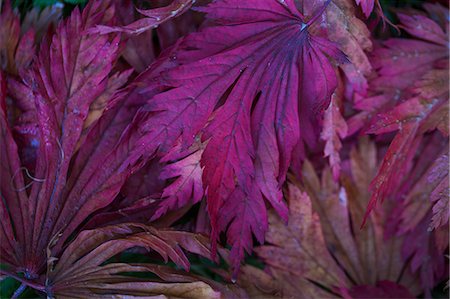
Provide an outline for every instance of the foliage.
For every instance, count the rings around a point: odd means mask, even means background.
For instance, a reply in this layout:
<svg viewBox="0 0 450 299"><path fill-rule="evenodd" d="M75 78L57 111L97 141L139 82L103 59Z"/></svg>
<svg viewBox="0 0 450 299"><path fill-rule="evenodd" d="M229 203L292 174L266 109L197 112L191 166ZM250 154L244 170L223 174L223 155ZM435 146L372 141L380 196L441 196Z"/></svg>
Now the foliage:
<svg viewBox="0 0 450 299"><path fill-rule="evenodd" d="M448 135L449 83L448 74L448 8L432 2L389 10L387 19L383 12L387 1L367 0L210 0L104 1L65 1L0 1L0 163L2 296L32 296L92 298L165 296L171 298L252 298L277 297L408 298L422 295L430 298L432 288L448 278ZM397 23L396 30L379 30L391 21Z"/></svg>

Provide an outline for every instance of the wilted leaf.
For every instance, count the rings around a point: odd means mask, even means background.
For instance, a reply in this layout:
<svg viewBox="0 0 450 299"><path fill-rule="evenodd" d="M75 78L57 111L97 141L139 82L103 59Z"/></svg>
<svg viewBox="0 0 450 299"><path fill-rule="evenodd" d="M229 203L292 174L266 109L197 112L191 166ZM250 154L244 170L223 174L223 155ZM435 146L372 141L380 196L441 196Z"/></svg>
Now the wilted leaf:
<svg viewBox="0 0 450 299"><path fill-rule="evenodd" d="M256 287L259 291L274 294L281 297L295 297L301 298L346 296L364 288L366 295L380 295L383 287L390 285L395 294L418 294L417 278L404 268L410 264L401 258L402 237L384 238L384 227L390 208L372 215L364 230L360 230L358 225L364 216L364 208L369 199L368 185L377 168L376 149L373 143L363 139L358 150L353 149L350 156L351 174L341 174L341 184L334 182L328 169L324 171L320 180L310 163L306 163L303 172L304 189L306 193L293 184L289 184L288 199L290 211L289 223L286 227L272 212L267 239L268 244L254 249L267 265L264 274L248 266L243 271L245 276L243 286L251 292ZM259 284L267 280L267 274L273 279L274 283ZM255 282L251 287L252 278Z"/></svg>
<svg viewBox="0 0 450 299"><path fill-rule="evenodd" d="M366 95L368 86L367 78L372 75L373 69L367 53L372 50L371 34L366 25L359 19L355 16L355 8L352 0L334 0L330 3L330 7L327 11L327 19L328 35L331 40L337 43L339 47L347 56L351 63L341 65L341 66L353 89L360 94Z"/></svg>

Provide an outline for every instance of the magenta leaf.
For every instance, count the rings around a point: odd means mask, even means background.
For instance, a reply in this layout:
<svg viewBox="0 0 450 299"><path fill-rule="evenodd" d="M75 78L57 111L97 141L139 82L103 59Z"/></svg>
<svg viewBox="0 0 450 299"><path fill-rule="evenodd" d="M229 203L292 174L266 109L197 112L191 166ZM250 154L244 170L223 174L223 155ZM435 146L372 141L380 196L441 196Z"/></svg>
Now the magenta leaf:
<svg viewBox="0 0 450 299"><path fill-rule="evenodd" d="M399 187L410 168L424 134L436 130L440 131L444 136L448 138L448 62L448 52L444 44L448 38L438 23L422 15L417 11L412 10L409 14L399 14L401 25L410 34L421 39L402 39L394 38L386 40L374 53L373 64L378 69L379 77L374 79L370 85L376 95L358 102L356 108L364 111L349 121L351 132L355 132L362 122L372 123L365 128L366 133L381 134L398 131L391 143L379 170L371 185L372 196L368 206L367 214L373 209L377 202L393 196L398 192ZM444 9L436 5L437 10Z"/></svg>
<svg viewBox="0 0 450 299"><path fill-rule="evenodd" d="M87 35L85 31L96 23L113 24L114 8L108 1L93 1L84 9L82 15L77 8L66 21L60 23L54 35L43 41L33 69L25 78L26 85L21 84L16 87L12 83L10 91L20 91L13 96L20 97L24 108L30 109L31 119L37 124L38 132L32 142L37 151L34 169L23 166L17 155L17 146L10 135L9 124L2 123L3 141L9 144L1 147L7 152L2 157L2 168L2 174L12 179L1 185L1 193L10 212L10 225L14 227L15 236L10 242L18 242L16 249L7 253L14 258L11 263L17 271L23 271L27 277L33 278L42 273L47 261L47 249L57 244L52 250L58 251L64 242L90 213L113 200L120 188L117 184L113 185L117 191L102 184L100 172L97 180L90 180L90 186L85 187L82 192L69 188L72 173L69 169L82 139L83 129L94 102L102 97L110 98L114 92L108 89L108 77L119 54L119 36L98 36Z"/></svg>
<svg viewBox="0 0 450 299"><path fill-rule="evenodd" d="M173 18L182 14L190 9L195 0L174 0L171 4L165 7L158 8L152 9L147 10L137 9L138 12L145 16L145 18L140 19L128 25L124 26L112 26L98 25L94 28L89 31L92 33L103 34L107 34L113 32L124 32L124 33L137 35L142 33L151 29L157 28L161 24Z"/></svg>
<svg viewBox="0 0 450 299"><path fill-rule="evenodd" d="M342 147L341 139L347 136L348 127L346 122L341 113L340 108L342 101L342 92L337 91L332 96L331 102L324 114L324 118L323 129L321 133L321 139L325 140L324 156L329 158L329 163L335 180L338 180L341 167L340 151Z"/></svg>
<svg viewBox="0 0 450 299"><path fill-rule="evenodd" d="M202 169L200 162L203 152L203 145L195 145L186 153L181 153L182 157L176 161L166 165L163 169L160 175L160 179L175 179L172 183L165 188L162 194L162 198L157 211L155 213L152 219L157 219L168 211L183 207L189 204L193 204L199 202L202 198L204 194L202 179ZM174 159L170 153L162 159L162 162L167 162ZM179 156L179 148L175 147L173 152Z"/></svg>
<svg viewBox="0 0 450 299"><path fill-rule="evenodd" d="M360 5L361 8L363 12L366 17L369 17L374 7L375 1L376 0L355 0L358 5Z"/></svg>
<svg viewBox="0 0 450 299"><path fill-rule="evenodd" d="M314 143L316 137L318 113L327 107L336 85L335 69L328 57L345 62L345 56L329 40L309 34L309 29L327 6L317 6L315 14L305 17L296 8L293 1L264 1L218 1L198 10L207 13L207 18L215 25L189 35L171 57L182 65L163 74L165 83L170 89L153 97L145 108L150 116L139 128L147 133L142 140L143 145L128 162L132 164L138 161L143 154L150 155L167 152L179 140L182 150L188 148L199 133L202 140L208 142L201 158L203 173L203 184L207 194L208 209L212 225L212 236L215 241L221 231L228 230L228 240L232 246L233 266L236 270L246 251L250 253L252 246L252 233L262 243L267 226L264 198L268 200L283 218L287 218L287 209L282 200L281 187L290 163L292 151L296 145L303 142Z"/></svg>

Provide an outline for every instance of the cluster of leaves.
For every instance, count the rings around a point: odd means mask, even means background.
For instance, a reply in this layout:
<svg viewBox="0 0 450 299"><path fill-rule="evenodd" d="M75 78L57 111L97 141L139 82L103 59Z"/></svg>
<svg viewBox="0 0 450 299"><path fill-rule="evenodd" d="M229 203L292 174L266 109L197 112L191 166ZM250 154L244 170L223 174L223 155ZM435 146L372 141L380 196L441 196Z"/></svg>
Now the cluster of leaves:
<svg viewBox="0 0 450 299"><path fill-rule="evenodd" d="M132 1L90 0L83 9L77 8L64 20L60 4L29 12L21 18L8 1L0 2L0 117L1 273L20 282L15 298L28 287L47 297L90 298L118 296L137 297L159 296L190 298L302 297L385 298L430 296L430 290L448 277L448 145L448 42L448 9L437 3L424 3L419 9L405 8L395 11L403 37L384 36L383 40L369 31L378 21L386 22L378 0L182 0L141 2L136 10ZM190 271L190 262L200 257L229 265L220 267L208 263L207 271ZM241 263L252 251L265 264L264 269ZM146 257L136 262L120 259L124 252ZM254 249L254 237L260 245Z"/></svg>

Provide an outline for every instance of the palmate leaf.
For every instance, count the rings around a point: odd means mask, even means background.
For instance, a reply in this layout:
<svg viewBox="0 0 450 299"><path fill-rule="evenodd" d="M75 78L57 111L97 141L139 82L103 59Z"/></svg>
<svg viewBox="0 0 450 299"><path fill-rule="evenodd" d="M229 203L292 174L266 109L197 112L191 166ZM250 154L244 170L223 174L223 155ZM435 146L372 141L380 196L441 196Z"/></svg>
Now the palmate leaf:
<svg viewBox="0 0 450 299"><path fill-rule="evenodd" d="M38 59L35 72L29 84L34 94L39 125L41 140L35 172L36 177L45 178L41 184L33 184L29 199L30 203L29 208L33 213L30 225L35 228L29 241L25 243L32 252L30 258L38 262L53 235L60 233L65 228L70 227L63 236L61 241L68 237L71 231L83 221L83 214L89 206L80 207L83 202L83 195L79 194L70 196L66 186L69 164L74 153L91 104L105 91L107 77L118 54L118 37L88 37L83 31L98 22L109 22L113 16L113 9L105 1L101 6L98 2L86 7L82 16L77 9L66 22L60 24L51 43L43 43ZM40 265L32 265L30 271L39 271ZM89 189L85 188L85 195L89 196ZM97 198L97 206L101 201ZM78 40L71 37L77 36Z"/></svg>
<svg viewBox="0 0 450 299"><path fill-rule="evenodd" d="M366 17L369 17L373 10L376 2L379 7L379 0L355 0L358 5L360 5L361 8L363 12Z"/></svg>
<svg viewBox="0 0 450 299"><path fill-rule="evenodd" d="M332 169L334 178L338 179L341 167L340 162L340 151L342 147L341 139L347 136L348 129L347 124L341 113L344 101L346 97L352 97L354 92L358 95L363 95L367 94L368 86L368 78L372 76L373 70L367 52L372 51L371 33L363 21L356 17L356 7L354 7L353 1L345 0L335 0L331 2L326 14L326 22L328 29L328 36L332 41L336 42L341 50L347 55L348 59L351 63L343 64L340 67L344 73L338 75L339 88L333 93L331 104L325 112L321 139L325 140L324 156L329 158L329 164ZM352 94L347 91L352 89Z"/></svg>
<svg viewBox="0 0 450 299"><path fill-rule="evenodd" d="M404 13L400 14L401 20L414 23L401 25L407 27L422 28L422 33L412 39L401 38L391 38L378 44L371 57L371 61L379 76L371 80L369 96L360 97L355 99L355 108L364 111L348 120L349 128L349 135L361 129L368 129L376 115L390 110L398 104L421 92L415 88L419 82L430 81L425 79L432 74L425 75L429 72L441 71L441 77L436 83L442 82L440 86L446 88L445 72L447 66L448 52L445 45L428 41L426 36L428 31L432 32L431 36L439 35L441 41L448 35L441 29L435 32L437 24L442 28L447 28L448 21L446 15L449 16L445 8L437 4L424 4L424 8L436 17L420 24L413 20L417 17L424 18L423 12L412 10L407 15ZM417 34L416 28L410 34ZM426 25L432 26L427 29ZM429 99L433 97L424 96ZM430 86L434 84L426 84Z"/></svg>
<svg viewBox="0 0 450 299"><path fill-rule="evenodd" d="M137 9L139 13L145 16L145 17L125 26L116 26L114 27L102 25L98 25L90 31L93 33L97 33L104 34L114 32L122 32L137 35L149 30L155 28L173 18L186 12L194 4L195 0L174 0L168 5L164 7L145 10Z"/></svg>
<svg viewBox="0 0 450 299"><path fill-rule="evenodd" d="M207 193L208 211L211 219L213 240L228 227L228 240L232 247L233 265L236 270L245 251L250 252L252 233L261 243L266 229L266 210L263 198L267 199L285 219L287 214L280 187L284 180L294 147L301 143L314 144L318 112L326 108L336 85L334 69L329 57L343 62L344 55L330 42L309 32L327 5L317 5L310 15L302 15L293 1L218 1L198 10L206 13L208 18L213 25L188 36L171 57L182 65L163 74L164 83L170 89L150 99L146 108L150 117L139 126L146 134L140 142L144 145L135 151L136 155L128 161L132 164L143 156L167 152L179 141L182 150L188 148L200 133L202 141L208 142L202 155L203 183Z"/></svg>
<svg viewBox="0 0 450 299"><path fill-rule="evenodd" d="M397 82L398 100L402 94L403 101L396 106L384 111L379 108L377 116L373 118L372 125L365 131L369 133L382 134L398 130L372 185L373 195L368 207L368 212L374 208L377 201L382 200L395 192L401 181L402 177L401 173L406 173L424 134L437 129L446 137L448 137L448 107L449 103L448 94L448 52L446 48L448 37L436 22L413 12L409 15L400 13L399 17L406 31L420 40L389 39L385 43L385 47L378 49L374 54L378 62L380 76L378 80L381 83L414 71L413 80L409 82ZM397 62L396 67L386 62L389 58ZM413 63L409 57L416 57Z"/></svg>
<svg viewBox="0 0 450 299"><path fill-rule="evenodd" d="M136 224L121 224L82 232L71 243L58 259L50 267L47 273L45 288L48 296L59 298L109 298L113 296L130 296L127 298L155 296L162 296L182 298L220 298L219 292L215 291L206 283L186 274L175 275L169 268L150 264L105 263L111 258L129 248L140 247L155 251L161 255L165 261L169 259L185 269L189 269L189 263L181 248L209 257L210 252L207 247L208 239L204 237L184 232L165 230L157 230L148 226ZM127 272L139 273L146 272L154 273L159 279L152 280L123 275Z"/></svg>
<svg viewBox="0 0 450 299"><path fill-rule="evenodd" d="M423 5L431 17L426 17L423 12L412 10L406 11L399 14L401 25L415 39L404 39L392 38L385 41L374 52L373 64L379 73L379 77L371 82L372 96L357 102L357 108L364 111L348 121L350 133L366 122L364 131L380 135L396 131L378 171L371 185L372 196L368 204L366 219L379 201L389 199L397 202L397 207L391 214L389 228L386 235L404 237L402 254L404 259L412 259L411 270L420 274L421 284L427 294L437 281L445 276L444 253L448 245L448 226L438 226L448 220L448 212L441 213L448 201L448 189L442 193L449 170L448 166L437 161L445 161L445 155L448 151L448 108L449 103L447 31L448 23L448 10L438 4ZM433 220L432 206L434 201L438 202ZM430 232L429 227L436 229Z"/></svg>
<svg viewBox="0 0 450 299"><path fill-rule="evenodd" d="M341 167L341 160L339 152L342 147L341 138L346 137L348 128L346 122L341 113L341 109L343 101L343 93L342 82L340 83L341 87L336 89L332 96L330 104L324 114L323 129L321 133L321 139L325 140L324 156L329 158L329 164L332 170L333 176L335 180L338 180Z"/></svg>
<svg viewBox="0 0 450 299"><path fill-rule="evenodd" d="M154 191L159 191L163 187L164 181L158 179L164 165L160 165L159 160L144 160L131 170L127 167L121 168L122 163L126 160L137 139L140 135L140 130L136 127L129 127L137 111L147 101L144 95L154 94L161 91L158 80L158 75L160 71L174 66L174 62L169 59L171 53L170 49L160 55L159 60L152 63L150 67L136 78L126 89L119 92L106 108L101 118L89 129L84 143L74 160L71 179L68 183L71 189L77 186L81 190L89 181L91 177L98 175L98 167L102 164L104 169L115 171L115 177L120 181L121 194L113 205L106 207L91 219L89 227L105 224L120 223L124 221L148 221L156 210ZM147 181L152 178L152 183Z"/></svg>
<svg viewBox="0 0 450 299"><path fill-rule="evenodd" d="M163 59L156 63L129 88L117 91L128 79L130 71L111 73L112 68L119 55L119 35L89 35L87 30L97 23L113 24L114 8L108 1L91 1L81 13L77 10L64 22L60 23L55 34L43 42L32 71L27 74L23 84L9 77L8 82L3 72L0 73L1 171L1 261L6 267L1 269L1 273L15 278L23 283L22 287L29 286L51 297L109 297L113 294L125 296L157 296L162 295L191 298L214 298L220 295L198 278L175 272L162 266L146 265L104 264L110 258L130 248L142 247L159 252L166 261L170 259L184 269L189 269L189 263L181 248L205 256L210 256L210 250L204 245L206 238L186 233L166 230L160 231L137 224L126 224L78 233L83 222L97 211L113 201L132 170L126 167L118 171L140 132L126 129L144 99L136 87L144 81L147 94L153 89L157 92L159 87L152 83L159 70L174 63ZM14 139L9 117L11 105L6 105L6 100L11 94L27 105L33 116L29 118L36 126L37 158L31 168L24 167L18 155L19 147ZM141 279L122 275L122 272L153 272L162 280ZM144 162L132 168L137 171ZM223 288L215 283L215 289ZM13 119L13 124L22 124ZM163 281L175 283L171 285Z"/></svg>
<svg viewBox="0 0 450 299"><path fill-rule="evenodd" d="M114 63L118 57L118 36L88 36L85 30L96 23L112 24L114 9L109 2L90 2L81 15L77 9L68 20L60 23L54 35L43 41L33 69L25 78L26 83L8 84L8 92L14 92L14 97L24 96L34 117L33 121L38 129L34 143L38 155L33 167L26 168L18 156L18 148L6 119L7 108L2 98L2 122L1 189L3 212L6 216L2 222L2 238L9 242L2 242L1 254L14 272L23 272L28 279L37 277L45 271L47 251L49 245L56 256L64 242L73 232L91 213L112 201L126 178L126 173L114 176L111 169L97 163L85 164L89 171L96 171L98 180L90 180L82 175L77 183L89 181L90 185L77 186L73 183L79 173L70 167L74 155L85 139L82 132L92 108L92 104L99 100L108 102L124 79L123 75L108 77ZM110 146L104 155L114 151ZM15 231L12 236L7 231Z"/></svg>
<svg viewBox="0 0 450 299"><path fill-rule="evenodd" d="M303 171L303 184L297 185L289 183L286 194L290 209L290 216L288 225L283 224L273 213L269 216L269 230L267 234L267 244L255 248L257 255L261 257L267 265L264 271L250 266L243 267L241 285L252 293L259 292L260 298L271 294L275 297L319 298L388 298L399 297L412 298L419 293L418 277L411 274L410 270L405 268L410 262L402 260L402 237L384 238L384 231L387 217L392 207L385 207L385 210L372 214L364 230L359 230L359 224L364 216L365 207L370 197L368 190L371 175L375 174L377 166L376 149L374 143L362 138L358 148L352 150L349 161L351 173L342 173L340 183L334 182L330 171L327 167L319 178L310 163L306 162Z"/></svg>
<svg viewBox="0 0 450 299"><path fill-rule="evenodd" d="M7 73L16 75L19 71L29 66L34 55L34 43L35 33L34 29L29 30L21 36L20 17L13 11L9 1L5 1L4 5L0 5L1 12L0 17L0 69L6 71Z"/></svg>
<svg viewBox="0 0 450 299"><path fill-rule="evenodd" d="M189 204L194 204L198 202L203 198L204 192L202 181L202 168L200 163L204 145L200 144L194 144L187 152L180 151L178 147L175 147L172 152L165 156L162 160L164 162L175 160L176 162L170 163L165 166L160 175L161 179L175 179L172 183L165 188L161 196L162 198L159 204L158 209L152 217L152 219L156 219L162 216L169 210L175 210L186 206Z"/></svg>
<svg viewBox="0 0 450 299"><path fill-rule="evenodd" d="M363 95L367 94L368 84L368 78L371 77L373 70L367 52L372 51L372 46L371 33L364 22L356 16L356 10L352 0L332 0L326 14L326 22L328 30L328 36L330 40L338 44L339 48L347 55L348 59L351 63L343 64L340 67L343 71L353 91Z"/></svg>

